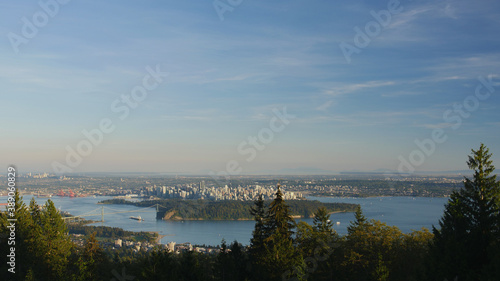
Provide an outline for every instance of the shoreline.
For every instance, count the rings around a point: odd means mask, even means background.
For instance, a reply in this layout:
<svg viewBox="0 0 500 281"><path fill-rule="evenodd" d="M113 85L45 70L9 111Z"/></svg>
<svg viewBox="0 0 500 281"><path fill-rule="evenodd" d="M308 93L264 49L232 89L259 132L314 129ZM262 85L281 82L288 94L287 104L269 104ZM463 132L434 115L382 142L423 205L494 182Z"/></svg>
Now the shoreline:
<svg viewBox="0 0 500 281"><path fill-rule="evenodd" d="M161 235L157 232L149 232L151 233L155 233L159 236L155 239L155 243L158 244L162 244L161 241L164 237L169 236L167 235Z"/></svg>
<svg viewBox="0 0 500 281"><path fill-rule="evenodd" d="M400 195L373 195L353 196L346 196L326 195L307 195L310 197L332 198L347 199L358 199L379 198L397 197L418 198L449 198L449 195L439 196L420 196ZM312 199L308 199L306 200L310 200Z"/></svg>
<svg viewBox="0 0 500 281"><path fill-rule="evenodd" d="M252 221L255 219L253 218L248 218L228 219L211 219L193 218L189 218L187 219L172 219L162 220L165 221ZM292 215L290 216L294 219L300 219L309 218L311 219L315 217L312 215L308 217L305 217L301 215ZM328 213L329 215L339 213L353 213L356 211L334 211Z"/></svg>
<svg viewBox="0 0 500 281"><path fill-rule="evenodd" d="M158 235L157 236L155 239L155 244L160 245L158 244L162 244L161 241L163 238L170 235L160 235L158 231L147 231L147 233L154 234Z"/></svg>

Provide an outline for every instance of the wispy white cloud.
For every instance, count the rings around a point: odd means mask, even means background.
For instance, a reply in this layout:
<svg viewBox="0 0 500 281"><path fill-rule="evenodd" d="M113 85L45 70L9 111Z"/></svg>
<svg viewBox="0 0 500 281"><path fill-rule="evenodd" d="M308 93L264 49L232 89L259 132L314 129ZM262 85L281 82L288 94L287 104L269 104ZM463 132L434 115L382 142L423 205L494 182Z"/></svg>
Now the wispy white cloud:
<svg viewBox="0 0 500 281"><path fill-rule="evenodd" d="M0 77L4 88L10 84L11 90L16 89L34 91L40 91L44 89L60 90L88 88L97 85L103 85L109 82L109 78L104 75L105 71L94 72L90 73L84 70L76 68L61 66L48 66L41 62L33 62L20 61L12 64L7 63L0 66ZM68 91L65 93L69 94L72 92Z"/></svg>
<svg viewBox="0 0 500 281"><path fill-rule="evenodd" d="M457 13L457 9L451 3L447 3L443 11L445 15L449 17L454 19L458 19Z"/></svg>
<svg viewBox="0 0 500 281"><path fill-rule="evenodd" d="M450 58L436 59L433 64L426 67L426 70L434 73L433 77L427 77L423 80L431 79L430 81L458 80L459 79L476 79L478 75L489 75L498 76L500 72L499 73L498 65L500 65L500 53L488 54L463 57L454 57ZM421 79L415 81L421 82Z"/></svg>
<svg viewBox="0 0 500 281"><path fill-rule="evenodd" d="M166 116L161 116L161 120L170 121L208 121L212 120L212 118L207 116L176 116L164 115Z"/></svg>
<svg viewBox="0 0 500 281"><path fill-rule="evenodd" d="M385 30L380 36L379 40L376 41L379 46L387 46L394 47L401 43L406 44L422 43L426 45L430 41L440 42L442 35L438 38L434 37L433 31L443 29L443 25L435 21L438 21L450 19L455 20L459 20L459 14L461 9L467 9L464 7L458 7L455 1L448 1L440 2L422 3L416 2L411 4L407 3L401 13L393 16L392 20Z"/></svg>
<svg viewBox="0 0 500 281"><path fill-rule="evenodd" d="M164 115L160 115L160 120L167 121L208 121L219 120L229 118L225 115L221 115L219 110L214 108L205 108L207 109L187 110L183 110L180 112L172 112L172 114Z"/></svg>
<svg viewBox="0 0 500 281"><path fill-rule="evenodd" d="M351 127L353 126L357 127L372 126L391 126L397 124L409 124L415 120L415 117L421 118L422 116L426 116L430 114L427 110L409 110L407 111L359 111L354 113L342 114L335 113L331 115L313 116L302 118L298 118L297 122L310 124L317 123L335 123Z"/></svg>
<svg viewBox="0 0 500 281"><path fill-rule="evenodd" d="M293 115L295 115L296 114L290 111L290 107L283 104L267 104L269 105L264 105L250 108L250 116L249 120L256 121L261 121L270 120L270 118L274 115L273 110L277 110L276 109L280 110L285 107L287 108L287 112Z"/></svg>
<svg viewBox="0 0 500 281"><path fill-rule="evenodd" d="M334 101L332 100L328 100L330 101L327 101L321 105L317 107L316 106L316 110L321 111L325 111L329 108L334 104Z"/></svg>
<svg viewBox="0 0 500 281"><path fill-rule="evenodd" d="M495 127L500 127L500 122L489 122L485 124Z"/></svg>
<svg viewBox="0 0 500 281"><path fill-rule="evenodd" d="M412 84L425 83L432 83L443 82L453 80L464 80L471 79L471 77L461 76L456 75L454 76L443 76L439 73L435 73L437 74L434 76L429 76L413 80L408 81L408 83Z"/></svg>
<svg viewBox="0 0 500 281"><path fill-rule="evenodd" d="M222 82L236 82L248 80L253 79L251 78L258 79L261 77L268 75L264 73L243 73L235 75L231 75L228 72L215 69L206 69L204 70L200 70L188 72L183 71L181 72L172 72L172 74L169 78L169 82L179 83L202 84L206 84Z"/></svg>
<svg viewBox="0 0 500 281"><path fill-rule="evenodd" d="M388 86L395 85L395 81L367 81L369 82L360 83L344 84L336 86L334 86L326 90L324 90L324 94L326 94L332 96L336 96L354 92L365 89L383 87Z"/></svg>
<svg viewBox="0 0 500 281"><path fill-rule="evenodd" d="M402 26L408 25L413 22L417 20L421 15L429 12L435 10L434 6L427 5L429 6L417 7L407 11L403 11L403 12L395 16L394 17L393 21L391 22L387 28L405 28Z"/></svg>
<svg viewBox="0 0 500 281"><path fill-rule="evenodd" d="M415 126L417 127L421 127L429 129L443 129L448 128L454 125L455 124L450 123L442 122L444 123L428 124L420 124Z"/></svg>
<svg viewBox="0 0 500 281"><path fill-rule="evenodd" d="M245 80L251 77L256 76L255 74L242 74L238 75L229 77L224 77L215 79L214 81L240 81Z"/></svg>
<svg viewBox="0 0 500 281"><path fill-rule="evenodd" d="M423 92L411 91L402 90L404 91L399 90L399 91L390 92L386 92L382 94L381 93L381 97L397 97L408 96L421 95L422 93Z"/></svg>

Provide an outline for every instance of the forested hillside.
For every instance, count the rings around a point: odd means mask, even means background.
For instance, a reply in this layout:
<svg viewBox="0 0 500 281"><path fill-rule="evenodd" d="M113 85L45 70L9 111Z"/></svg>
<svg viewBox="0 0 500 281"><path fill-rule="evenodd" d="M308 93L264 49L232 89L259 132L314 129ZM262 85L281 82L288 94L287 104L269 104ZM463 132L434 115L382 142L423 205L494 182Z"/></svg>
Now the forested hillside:
<svg viewBox="0 0 500 281"><path fill-rule="evenodd" d="M228 201L186 200L175 199L149 200L137 202L133 202L122 199L111 199L100 202L106 204L127 204L142 207L149 207L158 204L160 213L158 218L174 220L250 220L253 218L249 211L254 203L250 201ZM342 203L322 203L318 201L300 200L292 200L287 202L290 208L291 215L295 217L304 217L308 218L313 216L314 212L321 207L325 207L328 212L354 212L357 206L356 204ZM270 201L265 203L270 204Z"/></svg>

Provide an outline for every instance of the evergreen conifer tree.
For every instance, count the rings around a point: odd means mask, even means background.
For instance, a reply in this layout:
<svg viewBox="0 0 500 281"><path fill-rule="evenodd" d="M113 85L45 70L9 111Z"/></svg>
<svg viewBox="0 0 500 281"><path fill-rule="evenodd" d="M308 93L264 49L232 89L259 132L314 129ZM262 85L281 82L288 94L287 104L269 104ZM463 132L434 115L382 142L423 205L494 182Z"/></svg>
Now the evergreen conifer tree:
<svg viewBox="0 0 500 281"><path fill-rule="evenodd" d="M491 279L491 264L498 256L497 252L500 239L499 225L500 221L500 184L496 179L496 175L492 174L495 168L492 162L489 149L482 143L478 150L473 150L467 162L469 168L474 171L472 179L464 178L464 188L452 193L445 207L444 214L439 223L440 229L433 228L434 238L431 249L431 276L438 280L448 279L452 280L458 277L459 280L466 280ZM495 276L496 280L500 280L500 276Z"/></svg>
<svg viewBox="0 0 500 281"><path fill-rule="evenodd" d="M66 280L70 278L67 273L68 259L73 245L68 236L66 225L51 200L48 200L46 204L41 208L33 198L27 207L16 190L15 197L15 211L13 219L16 219L16 260L23 261L16 263L16 277L22 280L26 279L47 280ZM4 232L8 223L6 219L11 217L6 217L2 214L2 220L0 224L1 232Z"/></svg>
<svg viewBox="0 0 500 281"><path fill-rule="evenodd" d="M285 280L293 278L299 278L303 275L304 263L301 253L295 247L293 238L295 225L295 222L290 214L289 207L284 201L282 192L279 183L278 185L275 199L270 204L265 225L266 234L265 243L265 255L263 261L267 268L268 280Z"/></svg>
<svg viewBox="0 0 500 281"><path fill-rule="evenodd" d="M307 263L307 270L311 280L331 280L332 276L336 275L335 268L337 265L334 256L334 251L337 251L339 247L339 236L333 228L333 224L330 219L330 215L325 207L320 207L314 214L312 233L313 238L312 245L310 245L309 254L306 260L313 260Z"/></svg>
<svg viewBox="0 0 500 281"><path fill-rule="evenodd" d="M75 279L84 281L100 280L99 269L105 262L106 258L103 251L95 237L97 233L93 232L87 239L83 249L79 257L78 263L79 275Z"/></svg>
<svg viewBox="0 0 500 281"><path fill-rule="evenodd" d="M16 189L14 196L14 212L10 212L6 208L6 212L0 214L0 249L2 253L10 253L10 247L15 245L15 250L16 260L26 260L26 263L16 263L15 274L15 278L22 281L30 269L30 268L34 259L32 259L29 253L29 244L26 242L32 228L32 219L28 208L23 201L18 191ZM7 280L12 277L12 274L6 270L9 268L7 254L3 255L0 258L1 263L0 268L1 271L0 276L5 277L0 280ZM15 220L15 244L9 245L8 238L10 237L11 229L7 227L11 224L7 219L11 219Z"/></svg>
<svg viewBox="0 0 500 281"><path fill-rule="evenodd" d="M332 235L336 232L333 229L333 222L331 222L329 218L330 216L328 213L327 209L324 207L322 207L318 209L314 215L313 222L314 227L313 225L314 230L320 233L323 233Z"/></svg>
<svg viewBox="0 0 500 281"><path fill-rule="evenodd" d="M47 250L43 253L43 260L48 271L46 277L52 278L48 280L63 280L67 278L66 273L71 252L73 245L68 235L67 227L59 212L56 208L52 200L49 199L42 208L41 217L41 227L43 234L39 237L42 244L41 247Z"/></svg>
<svg viewBox="0 0 500 281"><path fill-rule="evenodd" d="M355 212L355 221L353 222L347 227L348 233L351 233L359 229L360 229L364 228L367 224L367 220L363 213L362 212L361 206L358 205Z"/></svg>
<svg viewBox="0 0 500 281"><path fill-rule="evenodd" d="M264 200L261 194L258 199L254 203L254 205L251 209L251 213L254 217L255 225L250 242L250 257L252 268L252 273L254 280L262 280L265 275L263 271L258 269L264 268L266 266L263 263L264 259L265 249L265 241L267 232L265 228L266 216L266 210Z"/></svg>
<svg viewBox="0 0 500 281"><path fill-rule="evenodd" d="M255 201L254 205L251 209L251 215L254 216L255 224L254 231L253 229L252 237L250 241L251 251L256 254L262 250L266 236L265 224L266 216L266 212L265 205L262 194L261 194L257 200Z"/></svg>
<svg viewBox="0 0 500 281"><path fill-rule="evenodd" d="M270 241L276 238L276 236L291 240L295 226L295 222L291 216L290 212L289 207L285 202L283 198L283 194L281 190L280 185L278 183L276 195L275 199L271 202L267 216L265 228L267 232L267 236L266 240Z"/></svg>

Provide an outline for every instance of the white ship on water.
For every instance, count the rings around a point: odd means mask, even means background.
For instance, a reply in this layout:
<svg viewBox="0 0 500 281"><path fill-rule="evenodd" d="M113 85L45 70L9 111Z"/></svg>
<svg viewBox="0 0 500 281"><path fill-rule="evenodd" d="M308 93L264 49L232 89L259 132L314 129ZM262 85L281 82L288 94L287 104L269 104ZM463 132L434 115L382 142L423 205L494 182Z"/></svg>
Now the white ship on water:
<svg viewBox="0 0 500 281"><path fill-rule="evenodd" d="M50 198L53 196L50 194L42 194L39 192L38 191L37 198Z"/></svg>
<svg viewBox="0 0 500 281"><path fill-rule="evenodd" d="M142 216L136 216L138 217L131 216L130 219L141 221L143 221L145 220L140 217Z"/></svg>

